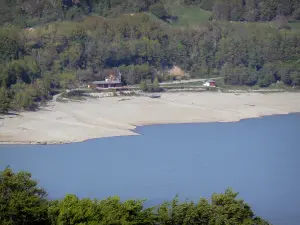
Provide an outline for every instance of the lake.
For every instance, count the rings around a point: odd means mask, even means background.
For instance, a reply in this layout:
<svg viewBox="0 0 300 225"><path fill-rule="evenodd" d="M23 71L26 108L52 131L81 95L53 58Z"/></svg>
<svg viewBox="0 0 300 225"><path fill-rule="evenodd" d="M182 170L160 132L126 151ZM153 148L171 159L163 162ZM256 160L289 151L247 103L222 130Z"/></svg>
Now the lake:
<svg viewBox="0 0 300 225"><path fill-rule="evenodd" d="M224 192L229 186L240 193L239 197L251 204L255 213L274 224L283 225L295 225L300 223L300 181L299 177L300 169L300 114L289 115L275 116L245 120L233 123L216 123L155 125L136 128L140 136L106 138L71 144L38 146L30 145L0 145L0 170L9 164L15 171L24 170L31 172L34 178L40 181L40 185L47 189L50 199L63 197L67 193L72 193L82 197L93 197L102 198L112 195L119 195L122 199L135 198L147 198L150 205L160 203L164 200L169 200L178 193L182 199L197 200L201 197L210 197L213 192Z"/></svg>

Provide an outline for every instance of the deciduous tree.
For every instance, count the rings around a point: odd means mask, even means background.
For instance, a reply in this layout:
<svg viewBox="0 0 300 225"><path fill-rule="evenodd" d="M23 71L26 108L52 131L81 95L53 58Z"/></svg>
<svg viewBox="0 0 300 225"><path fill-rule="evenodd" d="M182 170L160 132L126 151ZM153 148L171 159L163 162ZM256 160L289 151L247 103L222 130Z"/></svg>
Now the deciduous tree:
<svg viewBox="0 0 300 225"><path fill-rule="evenodd" d="M47 216L47 206L46 193L43 189L39 187L36 181L32 179L30 173L24 172L14 173L10 168L6 168L5 170L0 173L0 212L1 224L6 225L38 225L47 224L48 219Z"/></svg>

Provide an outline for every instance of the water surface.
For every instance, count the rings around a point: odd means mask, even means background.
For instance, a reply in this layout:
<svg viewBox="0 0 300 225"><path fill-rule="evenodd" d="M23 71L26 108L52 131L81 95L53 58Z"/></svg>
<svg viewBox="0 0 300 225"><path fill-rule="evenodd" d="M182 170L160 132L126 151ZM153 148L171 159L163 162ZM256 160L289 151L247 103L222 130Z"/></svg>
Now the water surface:
<svg viewBox="0 0 300 225"><path fill-rule="evenodd" d="M300 132L300 115L296 114L266 117L259 119L251 119L233 123L214 123L163 125L157 125L140 127L136 130L141 136L105 138L75 144L36 146L30 145L0 145L0 170L9 165L15 170L26 170L31 172L34 178L40 180L40 185L46 188L50 198L61 198L67 193L73 193L81 197L103 198L112 195L119 195L122 199L135 198L149 198L149 204L156 204L173 197L178 193L184 199L197 200L201 197L210 197L213 192L223 192L227 187L231 187L236 191L240 192L240 197L250 203L256 213L274 224L287 225L296 225L300 219L300 182L299 178L300 166L299 136Z"/></svg>

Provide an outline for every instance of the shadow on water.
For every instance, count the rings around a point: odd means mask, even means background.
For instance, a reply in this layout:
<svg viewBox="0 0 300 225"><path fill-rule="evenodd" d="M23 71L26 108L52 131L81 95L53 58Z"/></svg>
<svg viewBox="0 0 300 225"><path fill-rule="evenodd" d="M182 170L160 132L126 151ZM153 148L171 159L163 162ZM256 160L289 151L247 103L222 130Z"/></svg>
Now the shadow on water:
<svg viewBox="0 0 300 225"><path fill-rule="evenodd" d="M75 144L35 146L31 145L0 145L0 170L9 164L15 170L29 170L33 175L48 192L51 199L63 197L66 193L73 193L81 197L103 198L109 196L118 195L123 199L133 198L148 199L146 206L155 205L165 200L171 200L177 193L182 200L188 199L198 201L200 197L210 198L213 192L223 192L229 187L240 192L240 196L253 207L254 212L273 223L281 225L296 225L300 219L300 211L299 207L300 197L299 191L300 182L298 178L300 169L299 135L300 131L300 114L264 117L260 119L251 119L233 123L214 123L155 125L138 127L135 131L142 135L97 139Z"/></svg>

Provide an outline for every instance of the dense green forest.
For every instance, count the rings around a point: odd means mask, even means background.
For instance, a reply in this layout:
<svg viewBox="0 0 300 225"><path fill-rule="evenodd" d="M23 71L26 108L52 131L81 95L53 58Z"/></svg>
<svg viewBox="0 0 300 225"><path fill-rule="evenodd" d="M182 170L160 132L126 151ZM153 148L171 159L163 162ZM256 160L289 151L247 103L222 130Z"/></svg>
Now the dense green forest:
<svg viewBox="0 0 300 225"><path fill-rule="evenodd" d="M214 17L218 19L237 21L269 21L277 17L283 16L290 17L294 17L295 19L299 19L300 13L300 2L297 0L216 0L213 7Z"/></svg>
<svg viewBox="0 0 300 225"><path fill-rule="evenodd" d="M61 89L103 78L105 69L118 67L122 74L124 84L137 84L144 80L165 80L170 78L164 72L176 64L192 77L208 77L223 76L226 84L266 87L277 82L291 86L300 86L300 20L300 6L298 0L217 0L213 1L203 0L46 0L1 0L0 5L0 111L27 109L34 109L38 102L50 99L54 89Z"/></svg>
<svg viewBox="0 0 300 225"><path fill-rule="evenodd" d="M119 197L110 197L104 200L88 199L89 198L80 199L74 195L67 195L64 199L51 201L47 199L47 194L45 190L39 187L37 182L31 178L31 174L26 172L14 173L9 167L0 172L0 224L3 225L180 225L218 225L222 224L233 225L241 224L248 225L268 225L269 223L258 217L254 214L249 205L242 200L237 198L238 193L233 192L230 188L221 194L213 194L209 201L202 197L197 203L190 201L180 202L176 196L171 202L165 202L155 207L149 208L144 207L145 200L131 200L121 201Z"/></svg>

